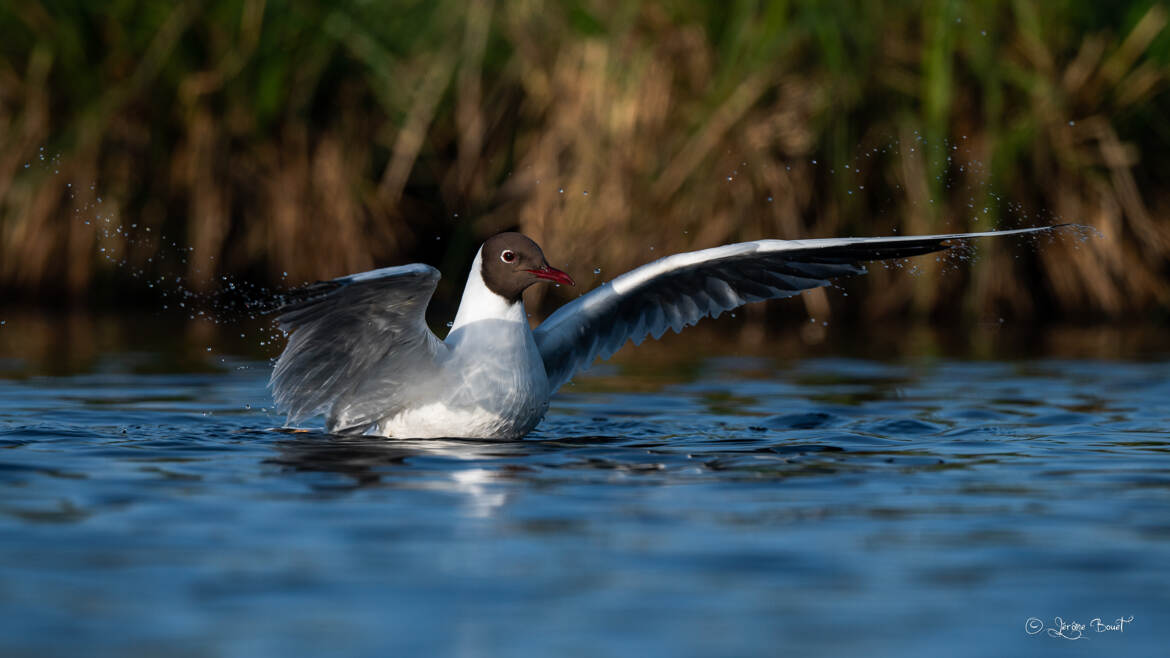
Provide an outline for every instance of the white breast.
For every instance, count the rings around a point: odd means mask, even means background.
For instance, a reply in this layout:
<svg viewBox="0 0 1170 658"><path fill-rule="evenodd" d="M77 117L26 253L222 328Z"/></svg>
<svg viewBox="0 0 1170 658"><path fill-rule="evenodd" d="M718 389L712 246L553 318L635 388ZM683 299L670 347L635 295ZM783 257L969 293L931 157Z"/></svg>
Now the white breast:
<svg viewBox="0 0 1170 658"><path fill-rule="evenodd" d="M441 362L435 380L427 383L428 395L420 397L425 403L409 407L378 423L375 433L380 435L419 438L455 437L513 439L523 437L540 422L548 408L550 389L543 361L530 331L522 302L511 303L488 289L480 276L481 255L476 255L453 326L445 342L452 349Z"/></svg>

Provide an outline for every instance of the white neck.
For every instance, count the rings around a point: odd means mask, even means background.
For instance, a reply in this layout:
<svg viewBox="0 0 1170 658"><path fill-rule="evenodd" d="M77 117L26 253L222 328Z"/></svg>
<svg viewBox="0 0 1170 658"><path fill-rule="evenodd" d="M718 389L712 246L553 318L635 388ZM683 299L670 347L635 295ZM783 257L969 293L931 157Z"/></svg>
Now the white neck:
<svg viewBox="0 0 1170 658"><path fill-rule="evenodd" d="M472 323L485 320L501 320L521 323L527 328L527 321L522 301L510 302L488 288L482 277L482 249L477 253L471 267L460 304L451 329L451 334L455 333L459 328Z"/></svg>

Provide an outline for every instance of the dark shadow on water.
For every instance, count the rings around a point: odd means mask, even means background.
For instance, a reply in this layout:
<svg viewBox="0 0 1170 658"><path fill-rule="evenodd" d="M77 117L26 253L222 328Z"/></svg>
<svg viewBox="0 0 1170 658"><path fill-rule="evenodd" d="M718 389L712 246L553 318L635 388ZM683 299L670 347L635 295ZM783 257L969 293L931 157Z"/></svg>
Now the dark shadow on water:
<svg viewBox="0 0 1170 658"><path fill-rule="evenodd" d="M409 439L345 436L302 430L275 429L271 431L293 437L277 440L271 444L278 454L262 461L290 472L324 472L344 475L353 479L356 488L389 485L396 476L427 472L452 471L474 467L490 468L515 473L518 465L543 455L554 455L568 451L597 448L613 449L620 452L622 443L632 443L632 439L601 436L573 436L505 441L451 438L441 439Z"/></svg>
<svg viewBox="0 0 1170 658"><path fill-rule="evenodd" d="M269 444L276 454L261 460L288 474L325 473L345 476L351 485L339 486L335 481L321 487L330 490L409 486L432 478L460 480L460 473L475 472L488 475L495 482L586 482L617 475L650 478L658 484L742 480L754 481L828 476L824 486L835 486L833 477L843 473L879 478L885 473L968 467L967 458L904 438L878 437L859 442L856 435L845 433L830 434L806 429L791 429L786 431L715 436L702 434L679 438L664 437L654 441L629 437L572 435L511 441L492 441L468 439L397 439L338 436L315 432L297 432Z"/></svg>

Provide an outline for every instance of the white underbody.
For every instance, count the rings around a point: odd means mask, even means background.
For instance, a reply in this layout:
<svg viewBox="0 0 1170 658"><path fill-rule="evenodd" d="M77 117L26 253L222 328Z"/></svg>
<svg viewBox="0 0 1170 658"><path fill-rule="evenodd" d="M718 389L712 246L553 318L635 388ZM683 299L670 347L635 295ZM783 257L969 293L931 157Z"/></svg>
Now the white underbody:
<svg viewBox="0 0 1170 658"><path fill-rule="evenodd" d="M366 434L405 438L429 438L452 437L502 439L517 439L527 434L542 420L548 408L551 392L543 361L530 330L522 302L510 303L487 288L480 275L480 258L476 256L452 330L444 342L448 349L437 357L432 372L420 373L414 396L397 412L378 421Z"/></svg>

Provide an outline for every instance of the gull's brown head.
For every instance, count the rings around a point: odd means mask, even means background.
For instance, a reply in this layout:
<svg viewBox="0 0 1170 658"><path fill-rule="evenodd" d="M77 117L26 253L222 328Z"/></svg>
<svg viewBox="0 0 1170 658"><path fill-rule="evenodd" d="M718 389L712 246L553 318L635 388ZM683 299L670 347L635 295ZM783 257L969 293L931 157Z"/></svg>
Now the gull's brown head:
<svg viewBox="0 0 1170 658"><path fill-rule="evenodd" d="M569 285L576 285L569 275L549 265L540 247L528 237L516 232L508 232L495 235L485 242L481 251L481 275L487 287L492 291L510 301L518 301L525 289L534 284L545 281Z"/></svg>

